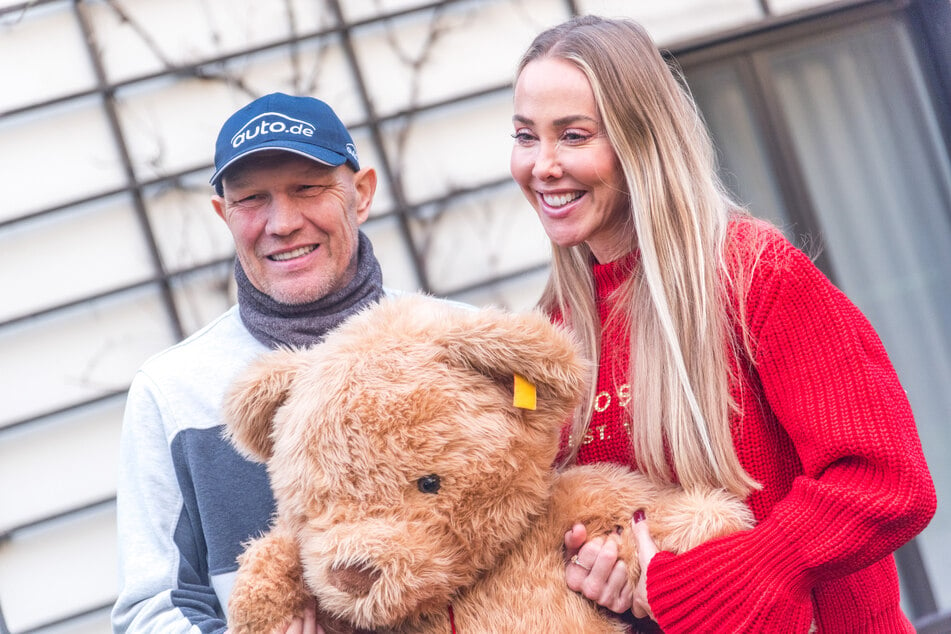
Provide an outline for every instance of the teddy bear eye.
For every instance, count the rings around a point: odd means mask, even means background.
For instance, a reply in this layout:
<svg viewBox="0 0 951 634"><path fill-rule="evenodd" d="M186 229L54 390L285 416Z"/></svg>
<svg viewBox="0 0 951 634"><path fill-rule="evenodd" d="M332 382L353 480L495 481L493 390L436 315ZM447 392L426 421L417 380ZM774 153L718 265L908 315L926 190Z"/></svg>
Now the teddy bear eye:
<svg viewBox="0 0 951 634"><path fill-rule="evenodd" d="M441 486L440 477L435 474L431 474L419 478L417 481L417 486L420 492L427 494L436 494Z"/></svg>

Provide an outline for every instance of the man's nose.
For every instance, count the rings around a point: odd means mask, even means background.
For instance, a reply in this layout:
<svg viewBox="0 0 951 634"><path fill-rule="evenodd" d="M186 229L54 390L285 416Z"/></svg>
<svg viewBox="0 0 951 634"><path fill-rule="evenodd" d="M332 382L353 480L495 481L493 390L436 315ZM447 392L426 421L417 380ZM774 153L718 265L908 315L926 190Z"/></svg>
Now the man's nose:
<svg viewBox="0 0 951 634"><path fill-rule="evenodd" d="M289 235L303 226L304 216L298 205L293 201L284 196L274 196L270 202L268 213L267 232L273 235Z"/></svg>

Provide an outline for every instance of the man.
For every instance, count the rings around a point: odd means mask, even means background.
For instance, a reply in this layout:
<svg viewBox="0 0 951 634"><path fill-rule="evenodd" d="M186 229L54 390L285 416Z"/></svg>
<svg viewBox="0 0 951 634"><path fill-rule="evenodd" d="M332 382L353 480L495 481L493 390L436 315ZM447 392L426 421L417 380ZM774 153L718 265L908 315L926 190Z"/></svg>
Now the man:
<svg viewBox="0 0 951 634"><path fill-rule="evenodd" d="M359 227L368 217L376 186L375 170L360 167L351 135L330 107L317 99L275 93L255 100L231 116L222 127L216 144L213 207L231 230L236 250L237 305L191 337L148 360L132 380L123 424L118 495L120 590L112 615L115 632L225 632L226 608L242 543L266 530L275 506L263 466L246 461L222 437L221 401L233 378L251 360L272 347L312 345L340 321L384 295L381 272L370 243ZM290 624L288 631L320 632L311 614Z"/></svg>

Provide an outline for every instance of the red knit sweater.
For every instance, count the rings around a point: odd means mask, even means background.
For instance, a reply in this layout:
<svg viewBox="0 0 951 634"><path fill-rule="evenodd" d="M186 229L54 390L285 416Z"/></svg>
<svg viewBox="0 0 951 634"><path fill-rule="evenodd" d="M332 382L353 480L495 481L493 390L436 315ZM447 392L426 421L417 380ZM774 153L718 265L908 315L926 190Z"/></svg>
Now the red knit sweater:
<svg viewBox="0 0 951 634"><path fill-rule="evenodd" d="M747 499L758 523L754 529L710 542L683 554L659 553L648 566L648 598L656 619L666 633L727 632L788 633L807 632L814 619L820 633L868 633L915 632L900 608L898 579L892 552L924 528L936 510L936 498L908 401L880 341L865 317L807 258L776 231L756 222L735 224L731 240L766 239L766 247L755 269L746 304L746 321L755 342L755 366L740 358L731 361L739 381L731 388L742 410L732 422L734 446L743 468L763 486ZM590 430L578 454L578 463L609 461L634 466L623 407L630 395L626 380L628 339L615 330L604 334L597 400ZM632 259L593 267L603 324L609 308L606 298L619 285Z"/></svg>

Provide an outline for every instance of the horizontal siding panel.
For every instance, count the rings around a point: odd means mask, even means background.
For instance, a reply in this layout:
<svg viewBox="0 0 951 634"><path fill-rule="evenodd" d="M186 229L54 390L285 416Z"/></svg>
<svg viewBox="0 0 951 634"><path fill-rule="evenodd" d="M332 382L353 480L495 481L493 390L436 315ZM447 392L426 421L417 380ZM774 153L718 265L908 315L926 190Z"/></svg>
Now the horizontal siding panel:
<svg viewBox="0 0 951 634"><path fill-rule="evenodd" d="M659 45L665 46L681 41L749 24L764 17L759 0L667 0L660 2L649 0L579 0L579 11L609 16L630 17L642 23Z"/></svg>
<svg viewBox="0 0 951 634"><path fill-rule="evenodd" d="M548 267L544 266L512 277L490 285L456 295L455 299L475 306L496 306L515 311L525 311L533 309L541 295L548 277Z"/></svg>
<svg viewBox="0 0 951 634"><path fill-rule="evenodd" d="M175 303L178 307L183 329L186 335L194 333L224 312L236 301L233 274L233 260L228 261L210 268L201 269L175 279L172 284L172 291Z"/></svg>
<svg viewBox="0 0 951 634"><path fill-rule="evenodd" d="M769 0L770 9L777 14L786 14L819 7L836 3L829 0Z"/></svg>
<svg viewBox="0 0 951 634"><path fill-rule="evenodd" d="M470 2L450 3L446 7L411 14L402 18L355 29L353 34L355 50L363 76L378 114L388 116L407 109L423 107L469 93L506 84L512 81L518 58L537 33L540 24L553 24L567 17L566 8L559 3L508 1L504 2Z"/></svg>
<svg viewBox="0 0 951 634"><path fill-rule="evenodd" d="M124 396L65 412L33 425L22 427L0 434L0 523L0 535L13 528L115 497L119 439L124 402Z"/></svg>
<svg viewBox="0 0 951 634"><path fill-rule="evenodd" d="M110 619L111 607L106 607L78 617L69 619L50 626L41 628L34 634L107 634L112 631Z"/></svg>
<svg viewBox="0 0 951 634"><path fill-rule="evenodd" d="M0 305L0 320L18 317L146 280L154 276L154 268L140 223L127 196L114 196L91 203L74 206L56 214L40 216L17 224L8 231L0 232L0 251L4 262L16 263L16 266L0 266L0 292L6 299ZM66 265L49 266L52 257ZM103 236L114 236L119 239L103 240ZM90 248L98 243L99 248Z"/></svg>
<svg viewBox="0 0 951 634"><path fill-rule="evenodd" d="M4 17L0 42L0 75L3 79L3 88L0 92L0 112L14 109L94 88L95 76L89 56L85 54L82 34L73 12L71 2L59 2L29 9L17 15L15 28L11 28L12 16ZM38 43L46 43L40 47L43 54L38 54Z"/></svg>
<svg viewBox="0 0 951 634"><path fill-rule="evenodd" d="M0 208L0 222L17 218L79 199L111 192L126 184L122 162L108 124L108 119L98 99L90 97L60 105L47 107L24 114L0 118L0 182L3 188L4 201Z"/></svg>
<svg viewBox="0 0 951 634"><path fill-rule="evenodd" d="M366 223L361 228L371 240L375 254L381 265L384 285L389 288L410 291L419 290L421 286L416 270L411 249L404 236L401 228L396 217L392 216Z"/></svg>
<svg viewBox="0 0 951 634"><path fill-rule="evenodd" d="M0 593L4 617L11 632L17 632L36 627L112 603L117 591L118 568L116 547L115 508L111 506L56 521L16 535L12 540L0 544Z"/></svg>
<svg viewBox="0 0 951 634"><path fill-rule="evenodd" d="M114 82L166 70L171 66L191 65L222 56L288 39L296 34L312 32L334 25L331 16L322 3L309 0L291 0L279 3L244 0L163 0L159 2L99 2L82 4L91 22L108 77Z"/></svg>
<svg viewBox="0 0 951 634"><path fill-rule="evenodd" d="M512 183L505 186L456 198L446 205L424 209L423 218L414 219L412 224L414 237L424 250L428 277L437 294L445 294L459 288L487 282L494 278L546 264L550 258L550 244L533 210L517 186Z"/></svg>
<svg viewBox="0 0 951 634"><path fill-rule="evenodd" d="M509 162L512 144L511 95L507 92L480 97L438 109L422 112L411 118L402 118L388 122L384 129L387 156L390 164L401 177L403 192L409 204L417 204L487 183L510 179Z"/></svg>
<svg viewBox="0 0 951 634"><path fill-rule="evenodd" d="M207 181L212 172L209 168L179 181L178 186L172 187L165 185L147 188L143 195L151 229L166 270L173 273L204 265L233 255L234 243L226 224L216 213L211 202L214 191ZM211 154L208 158L210 166Z"/></svg>
<svg viewBox="0 0 951 634"><path fill-rule="evenodd" d="M340 3L341 10L346 21L353 22L371 19L380 15L409 10L426 5L432 4L433 0L349 0Z"/></svg>
<svg viewBox="0 0 951 634"><path fill-rule="evenodd" d="M0 330L0 376L4 377L0 385L0 427L101 397L113 392L126 389L136 369L146 358L175 341L165 309L156 290L146 288L89 303Z"/></svg>

